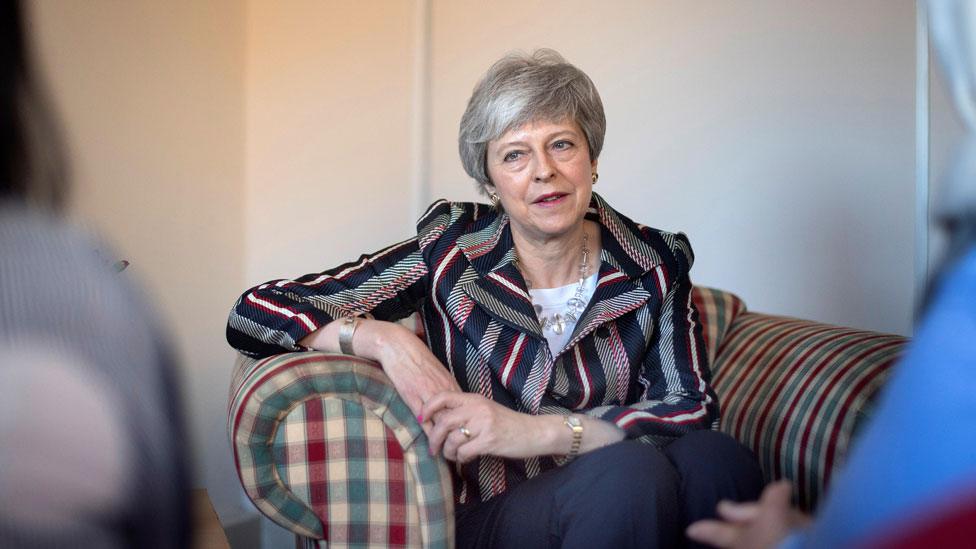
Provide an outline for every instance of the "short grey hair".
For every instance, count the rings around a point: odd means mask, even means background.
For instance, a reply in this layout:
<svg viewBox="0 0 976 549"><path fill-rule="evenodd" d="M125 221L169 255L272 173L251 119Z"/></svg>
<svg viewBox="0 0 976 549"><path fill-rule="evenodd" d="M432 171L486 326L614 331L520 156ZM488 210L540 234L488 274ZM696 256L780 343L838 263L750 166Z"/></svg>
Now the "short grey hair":
<svg viewBox="0 0 976 549"><path fill-rule="evenodd" d="M549 49L538 49L530 55L522 52L511 53L494 63L475 87L461 120L459 134L459 151L463 168L476 181L481 192L487 194L486 185L491 183L487 170L486 155L488 143L509 131L526 123L538 120L558 121L568 118L579 125L587 141L591 160L597 160L602 149L606 127L606 121L602 102L594 84L584 72L568 62L556 51Z"/></svg>

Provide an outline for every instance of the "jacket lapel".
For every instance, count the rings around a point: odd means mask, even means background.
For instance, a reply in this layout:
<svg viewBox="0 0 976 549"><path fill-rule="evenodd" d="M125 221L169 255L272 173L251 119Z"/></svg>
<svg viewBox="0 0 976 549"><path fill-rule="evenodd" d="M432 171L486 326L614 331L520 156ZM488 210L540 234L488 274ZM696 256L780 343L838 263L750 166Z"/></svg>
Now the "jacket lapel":
<svg viewBox="0 0 976 549"><path fill-rule="evenodd" d="M662 263L661 257L640 236L640 226L618 214L595 192L586 218L597 222L601 228L601 265L595 292L576 325L570 340L565 348L569 349L600 326L644 305L652 295L640 283L641 277Z"/></svg>
<svg viewBox="0 0 976 549"><path fill-rule="evenodd" d="M543 340L542 333L522 276L514 264L515 253L508 216L503 214L484 218L473 224L470 230L456 241L478 276L460 285L461 289L479 306L495 319L505 325Z"/></svg>
<svg viewBox="0 0 976 549"><path fill-rule="evenodd" d="M519 331L541 339L543 335L529 297L525 289L525 283L517 269L513 265L490 272L485 276L466 283L462 286L463 291L479 306L500 322Z"/></svg>
<svg viewBox="0 0 976 549"><path fill-rule="evenodd" d="M602 325L613 320L642 306L647 302L651 294L621 271L613 267L604 259L597 282L597 287L589 304L581 316L565 349L570 349L580 340L584 338Z"/></svg>

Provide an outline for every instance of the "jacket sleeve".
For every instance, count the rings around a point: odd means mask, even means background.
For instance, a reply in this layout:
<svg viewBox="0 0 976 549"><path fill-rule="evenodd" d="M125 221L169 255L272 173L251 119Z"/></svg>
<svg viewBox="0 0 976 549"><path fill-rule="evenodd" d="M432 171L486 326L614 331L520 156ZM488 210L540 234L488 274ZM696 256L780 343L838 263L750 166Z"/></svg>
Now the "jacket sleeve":
<svg viewBox="0 0 976 549"><path fill-rule="evenodd" d="M638 385L632 388L628 400L631 404L623 406L602 406L586 411L587 415L613 423L625 431L627 438L640 438L655 444L663 444L690 431L710 428L718 419L718 401L710 385L710 375L699 316L691 298L692 285L688 274L693 261L693 254L687 236L680 234L666 236L671 242L672 258L657 268L664 268L663 284L659 286L663 299L658 317L654 319L656 327L639 368Z"/></svg>
<svg viewBox="0 0 976 549"><path fill-rule="evenodd" d="M414 237L372 254L363 255L357 260L320 273L309 274L293 280L273 280L247 290L234 305L228 318L227 339L231 346L247 356L262 357L287 351L304 350L296 343L310 333L336 319L351 314L369 314L378 319L395 321L408 316L419 308L426 293L428 271L418 245L418 238Z"/></svg>

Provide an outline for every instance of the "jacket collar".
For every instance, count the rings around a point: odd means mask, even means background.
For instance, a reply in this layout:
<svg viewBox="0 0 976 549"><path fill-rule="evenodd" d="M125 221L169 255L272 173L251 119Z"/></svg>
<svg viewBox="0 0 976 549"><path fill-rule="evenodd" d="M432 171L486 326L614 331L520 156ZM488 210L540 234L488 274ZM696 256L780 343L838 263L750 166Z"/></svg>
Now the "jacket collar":
<svg viewBox="0 0 976 549"><path fill-rule="evenodd" d="M601 264L598 279L598 286L589 305L578 322L567 348L601 324L637 308L649 299L649 293L636 283L638 279L661 263L662 259L647 243L641 234L641 227L612 209L601 196L594 192L585 218L598 222L601 228ZM505 214L492 214L473 221L466 232L457 239L457 244L476 273L462 288L471 298L501 322L539 338L543 338L523 277L513 262L515 255L509 216Z"/></svg>

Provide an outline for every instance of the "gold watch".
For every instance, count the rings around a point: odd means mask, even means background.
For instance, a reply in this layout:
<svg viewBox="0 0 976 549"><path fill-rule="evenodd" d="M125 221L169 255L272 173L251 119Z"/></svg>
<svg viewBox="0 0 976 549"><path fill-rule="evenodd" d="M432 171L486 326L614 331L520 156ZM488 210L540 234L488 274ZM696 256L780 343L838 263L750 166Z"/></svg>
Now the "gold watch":
<svg viewBox="0 0 976 549"><path fill-rule="evenodd" d="M573 437L569 453L566 455L570 460L576 457L579 453L583 431L583 426L582 421L577 417L572 415L564 416L564 424L572 430Z"/></svg>

